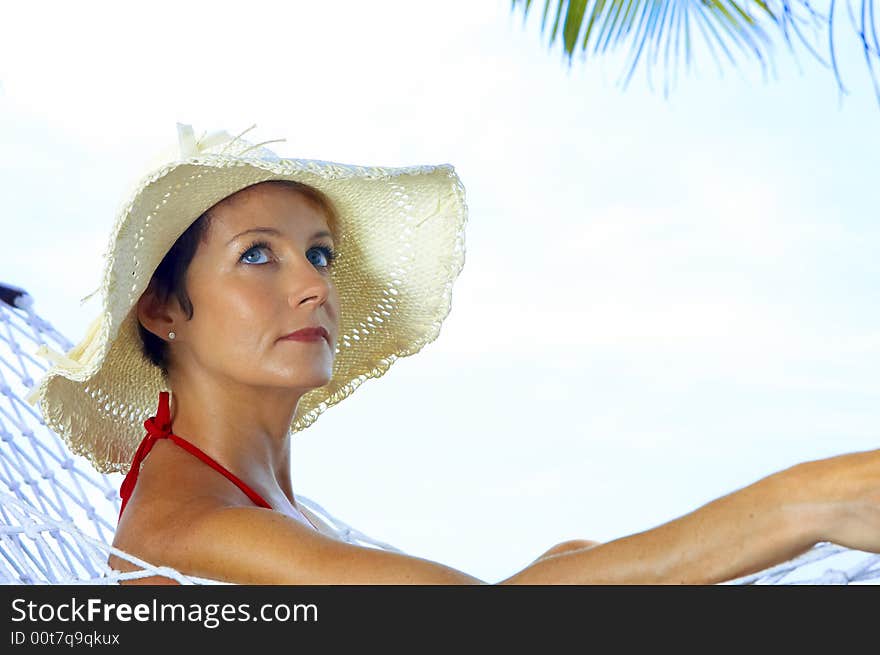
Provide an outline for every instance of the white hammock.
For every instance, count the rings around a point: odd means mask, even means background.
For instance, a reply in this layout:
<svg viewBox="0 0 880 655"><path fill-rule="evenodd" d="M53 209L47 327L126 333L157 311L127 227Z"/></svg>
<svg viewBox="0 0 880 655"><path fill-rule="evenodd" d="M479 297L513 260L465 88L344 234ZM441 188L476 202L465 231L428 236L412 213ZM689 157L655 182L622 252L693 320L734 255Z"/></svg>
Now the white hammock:
<svg viewBox="0 0 880 655"><path fill-rule="evenodd" d="M156 566L111 546L120 500L118 495L119 479L97 472L85 458L71 453L62 440L46 426L36 409L22 400L47 368L34 354L40 344L65 353L74 345L34 312L32 298L20 288L0 283L0 476L0 584L116 584L122 580L160 575L185 584L219 584L223 582L186 575L169 567ZM877 584L880 579L880 555L853 550L822 542L791 561L721 584ZM403 553L393 546L370 537L335 518L314 501L298 494L296 499L335 532L336 537L349 543ZM132 573L111 569L106 561L111 553L143 569ZM21 349L21 342L28 342L28 350Z"/></svg>

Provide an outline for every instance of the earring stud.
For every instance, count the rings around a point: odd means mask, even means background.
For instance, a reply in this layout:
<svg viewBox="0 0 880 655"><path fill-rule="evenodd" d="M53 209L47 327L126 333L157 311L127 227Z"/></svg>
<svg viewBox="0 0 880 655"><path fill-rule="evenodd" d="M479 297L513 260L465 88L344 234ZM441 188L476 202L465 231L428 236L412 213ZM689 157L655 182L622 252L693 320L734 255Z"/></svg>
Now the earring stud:
<svg viewBox="0 0 880 655"><path fill-rule="evenodd" d="M172 340L175 339L176 335L174 331L168 333L168 338Z"/></svg>

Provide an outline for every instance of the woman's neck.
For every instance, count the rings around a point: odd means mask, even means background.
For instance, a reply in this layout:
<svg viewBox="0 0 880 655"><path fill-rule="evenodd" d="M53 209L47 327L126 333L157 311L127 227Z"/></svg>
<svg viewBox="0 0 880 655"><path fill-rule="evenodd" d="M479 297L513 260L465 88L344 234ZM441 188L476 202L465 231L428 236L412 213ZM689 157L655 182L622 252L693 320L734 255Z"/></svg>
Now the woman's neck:
<svg viewBox="0 0 880 655"><path fill-rule="evenodd" d="M193 443L241 478L270 492L280 490L294 504L291 475L289 426L294 417L300 393L286 389L270 389L214 383L210 380L190 381L174 380L170 387L172 391L170 408L173 433Z"/></svg>

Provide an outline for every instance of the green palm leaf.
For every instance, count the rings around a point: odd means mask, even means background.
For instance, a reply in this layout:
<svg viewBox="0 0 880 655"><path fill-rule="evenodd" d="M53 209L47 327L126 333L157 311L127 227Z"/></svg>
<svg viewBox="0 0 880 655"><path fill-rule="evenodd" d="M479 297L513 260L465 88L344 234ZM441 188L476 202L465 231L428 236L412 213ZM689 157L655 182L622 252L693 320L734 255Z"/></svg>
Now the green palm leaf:
<svg viewBox="0 0 880 655"><path fill-rule="evenodd" d="M828 15L817 12L807 0L773 0L772 5L761 0L643 0L545 0L541 24L542 35L548 28L548 16L555 14L550 25L549 45L553 46L561 32L564 51L570 67L579 43L586 59L588 46L592 46L592 54L602 53L626 41L631 41L629 70L623 83L626 88L641 58L648 59L649 84L651 67L662 53L666 70L676 74L682 50L689 67L692 61L691 46L693 33L699 31L723 74L716 48L735 66L734 50L739 49L765 63L765 56L772 53L772 41L763 24L781 31L790 50L792 31L818 60L828 65L804 37L805 23L814 30L822 23L827 23L831 63L841 92L846 93L838 69L833 40L833 23L836 0L831 0ZM877 98L880 104L880 88L871 57L880 58L880 32L875 21L874 0L861 0L859 16L855 16L847 0L849 18L861 42ZM531 7L531 0L512 0L511 11L522 5L524 21ZM668 75L663 94L668 94Z"/></svg>

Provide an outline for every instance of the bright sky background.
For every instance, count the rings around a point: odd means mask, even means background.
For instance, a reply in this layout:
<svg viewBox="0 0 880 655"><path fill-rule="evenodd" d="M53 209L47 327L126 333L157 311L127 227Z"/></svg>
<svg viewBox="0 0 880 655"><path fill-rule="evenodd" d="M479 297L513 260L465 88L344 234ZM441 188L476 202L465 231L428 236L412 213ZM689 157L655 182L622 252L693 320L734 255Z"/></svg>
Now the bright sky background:
<svg viewBox="0 0 880 655"><path fill-rule="evenodd" d="M177 121L236 133L257 122L251 140L288 139L269 146L284 156L386 166L452 163L468 189L467 262L454 289L452 310L438 339L332 409L294 440L294 489L370 535L491 582L506 578L562 539L585 538L606 541L654 527L795 462L880 446L880 302L880 227L876 207L880 149L880 112L859 44L842 8L835 23L836 52L849 95L840 103L833 74L798 45L796 59L776 37L775 75L764 81L757 61L737 51L738 69L726 62L723 78L708 50L696 48L698 74L679 73L677 86L662 98L663 59L653 68L653 93L642 63L625 91L614 86L627 60L620 54L564 65L559 42L551 51L540 34L538 2L526 24L508 1L421 3L214 2L195 2L26 4L6 9L0 51L0 280L28 288L40 312L74 342L82 336L99 303L78 301L100 284L106 242L122 192L157 148L175 142Z"/></svg>

